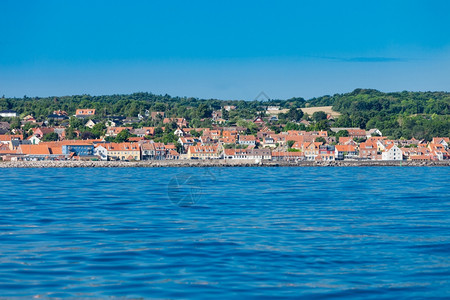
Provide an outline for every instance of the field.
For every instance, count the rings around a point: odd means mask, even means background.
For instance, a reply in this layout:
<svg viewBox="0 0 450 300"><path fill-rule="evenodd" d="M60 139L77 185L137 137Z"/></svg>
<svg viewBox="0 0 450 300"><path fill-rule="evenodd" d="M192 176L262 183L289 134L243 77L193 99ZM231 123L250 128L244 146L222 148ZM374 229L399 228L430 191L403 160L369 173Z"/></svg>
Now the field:
<svg viewBox="0 0 450 300"><path fill-rule="evenodd" d="M279 110L269 110L265 111L268 113L266 114L273 115L277 115L281 113L286 113L290 110L288 109L281 109Z"/></svg>
<svg viewBox="0 0 450 300"><path fill-rule="evenodd" d="M336 117L340 116L340 113L332 110L332 106L323 106L321 107L313 107L301 108L301 109L303 112L308 114L311 115L315 112L322 111L328 114L330 114L334 117Z"/></svg>

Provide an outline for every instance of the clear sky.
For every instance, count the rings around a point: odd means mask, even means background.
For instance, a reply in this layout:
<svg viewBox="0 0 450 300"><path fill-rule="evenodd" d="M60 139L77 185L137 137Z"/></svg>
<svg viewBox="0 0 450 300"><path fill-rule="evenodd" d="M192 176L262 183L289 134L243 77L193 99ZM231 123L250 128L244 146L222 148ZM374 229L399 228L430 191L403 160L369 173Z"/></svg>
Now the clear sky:
<svg viewBox="0 0 450 300"><path fill-rule="evenodd" d="M450 91L450 1L382 0L247 1L112 1L59 1L40 1L0 0L0 96L57 96L77 94L96 95L145 91L161 94L207 98L252 100L262 91L271 98L310 97L351 91L356 88L374 88L382 91L423 90Z"/></svg>

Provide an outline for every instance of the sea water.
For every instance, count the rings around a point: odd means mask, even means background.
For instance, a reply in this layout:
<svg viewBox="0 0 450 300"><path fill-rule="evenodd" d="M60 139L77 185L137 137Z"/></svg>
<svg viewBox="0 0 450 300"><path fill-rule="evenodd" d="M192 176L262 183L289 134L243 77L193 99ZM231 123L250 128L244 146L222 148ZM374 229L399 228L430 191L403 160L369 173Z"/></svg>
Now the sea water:
<svg viewBox="0 0 450 300"><path fill-rule="evenodd" d="M291 298L450 298L450 224L449 167L357 167L325 168L317 167L257 168L237 167L233 168L117 168L1 169L0 208L0 297L140 298Z"/></svg>

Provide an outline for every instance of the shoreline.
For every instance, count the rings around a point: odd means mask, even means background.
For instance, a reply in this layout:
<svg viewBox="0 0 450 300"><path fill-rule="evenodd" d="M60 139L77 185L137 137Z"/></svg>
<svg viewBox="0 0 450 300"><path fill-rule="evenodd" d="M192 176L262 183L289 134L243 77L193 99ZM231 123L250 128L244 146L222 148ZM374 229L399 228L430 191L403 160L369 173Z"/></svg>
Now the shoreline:
<svg viewBox="0 0 450 300"><path fill-rule="evenodd" d="M374 167L389 166L418 167L425 166L429 167L434 166L450 166L450 160L444 161L352 161L301 161L297 162L275 161L266 161L244 160L233 161L229 160L198 160L194 161L186 160L163 160L161 161L137 161L133 162L119 161L10 161L0 162L0 168L99 168L120 168L139 167L143 168L156 167L360 167L366 167L370 166Z"/></svg>

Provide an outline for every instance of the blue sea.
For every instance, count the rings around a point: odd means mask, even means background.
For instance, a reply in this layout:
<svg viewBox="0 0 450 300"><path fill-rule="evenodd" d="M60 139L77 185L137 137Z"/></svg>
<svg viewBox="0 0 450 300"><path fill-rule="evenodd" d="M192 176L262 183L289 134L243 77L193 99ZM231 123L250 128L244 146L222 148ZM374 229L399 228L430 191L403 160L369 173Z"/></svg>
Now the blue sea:
<svg viewBox="0 0 450 300"><path fill-rule="evenodd" d="M182 299L241 298L251 299L294 298L333 299L412 299L423 298L448 299L450 295L450 167L354 167L332 168L309 167L267 168L244 168L103 168L55 169L1 169L0 205L0 298L133 298Z"/></svg>

